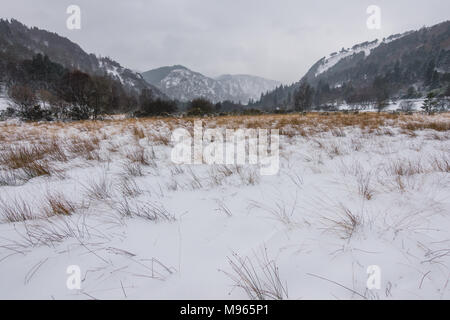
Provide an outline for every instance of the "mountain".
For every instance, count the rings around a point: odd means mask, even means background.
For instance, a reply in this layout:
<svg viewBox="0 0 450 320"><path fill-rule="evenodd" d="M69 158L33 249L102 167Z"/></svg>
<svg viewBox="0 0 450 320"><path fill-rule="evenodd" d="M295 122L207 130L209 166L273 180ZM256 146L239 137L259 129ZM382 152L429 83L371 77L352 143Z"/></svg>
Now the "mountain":
<svg viewBox="0 0 450 320"><path fill-rule="evenodd" d="M80 46L66 38L59 36L58 34L39 29L35 27L29 28L18 21L13 19L11 21L0 19L0 60L16 62L22 60L31 59L34 55L39 54L48 56L50 60L63 66L69 69L77 69L92 75L107 75L121 82L123 86L131 90L139 91L145 88L152 89L155 96L165 97L156 87L147 83L140 74L122 66L117 62L107 57L97 57L96 55L86 53Z"/></svg>
<svg viewBox="0 0 450 320"><path fill-rule="evenodd" d="M216 78L222 85L230 95L236 96L235 101L239 101L246 102L250 100L255 100L259 99L262 93L268 92L281 85L281 82L267 79L260 77L249 75L223 75Z"/></svg>
<svg viewBox="0 0 450 320"><path fill-rule="evenodd" d="M261 106L270 107L278 106L293 107L295 94L302 83L308 83L313 90L313 105L330 104L337 102L351 102L358 103L366 101L379 99L381 90L386 97L423 96L430 90L435 90L439 95L449 91L450 79L450 20L433 26L390 36L384 39L369 41L355 45L351 48L343 48L324 57L317 61L299 81L289 86L278 88L263 97L256 104Z"/></svg>
<svg viewBox="0 0 450 320"><path fill-rule="evenodd" d="M199 97L203 97L215 102L223 101L227 100L246 103L251 99L254 100L258 99L262 93L272 90L280 84L280 82L249 75L223 75L216 78L211 78L180 65L168 66L155 69L142 73L145 80L149 83L157 87L163 92L171 98L186 101Z"/></svg>
<svg viewBox="0 0 450 320"><path fill-rule="evenodd" d="M184 66L176 65L169 67L164 67L152 70L142 73L145 80L149 83L159 88L163 92L171 98L183 101L187 101L199 97L204 97L216 102L221 100L225 100L229 97L218 82L199 73L190 70Z"/></svg>

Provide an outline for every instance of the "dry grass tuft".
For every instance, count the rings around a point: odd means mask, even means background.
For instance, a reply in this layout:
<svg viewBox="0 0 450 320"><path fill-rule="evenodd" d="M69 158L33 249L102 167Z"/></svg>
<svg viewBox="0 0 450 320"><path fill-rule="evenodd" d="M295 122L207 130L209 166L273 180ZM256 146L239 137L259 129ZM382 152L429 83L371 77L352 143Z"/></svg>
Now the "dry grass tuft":
<svg viewBox="0 0 450 320"><path fill-rule="evenodd" d="M3 186L18 186L23 184L26 182L26 178L22 172L19 172L15 170L3 170L1 171L0 172L0 187Z"/></svg>
<svg viewBox="0 0 450 320"><path fill-rule="evenodd" d="M28 146L19 145L17 146L10 146L0 154L0 163L5 166L11 169L17 169L25 167L27 165L43 158L43 151L35 146L30 147Z"/></svg>
<svg viewBox="0 0 450 320"><path fill-rule="evenodd" d="M143 147L139 147L128 150L127 150L126 154L126 158L130 160L131 162L136 163L147 166L156 167L156 163L153 159L156 157L153 148L150 154L150 155L147 153Z"/></svg>
<svg viewBox="0 0 450 320"><path fill-rule="evenodd" d="M371 172L364 174L361 171L357 176L357 180L358 190L359 194L365 199L367 200L371 200L372 199L375 192L371 185L371 180L372 176Z"/></svg>
<svg viewBox="0 0 450 320"><path fill-rule="evenodd" d="M430 160L432 168L436 171L445 172L450 172L450 157L446 154L444 153L439 156L435 156Z"/></svg>
<svg viewBox="0 0 450 320"><path fill-rule="evenodd" d="M426 169L424 168L419 160L401 159L397 160L395 160L387 164L386 170L388 175L407 176L413 176L411 175L426 173Z"/></svg>
<svg viewBox="0 0 450 320"><path fill-rule="evenodd" d="M69 200L61 193L57 193L51 194L50 193L46 196L46 200L47 204L44 208L44 211L47 217L56 216L69 216L73 214L76 210L76 206L73 202Z"/></svg>
<svg viewBox="0 0 450 320"><path fill-rule="evenodd" d="M237 166L237 172L242 183L242 184L247 185L255 185L259 183L260 179L260 177L256 169L250 167L246 169L242 167Z"/></svg>
<svg viewBox="0 0 450 320"><path fill-rule="evenodd" d="M279 201L275 203L274 207L267 206L255 201L250 201L250 207L253 208L264 211L270 214L275 220L279 221L288 227L292 227L298 224L294 218L294 215L297 209L297 197L295 200L292 205L293 206L289 206L283 201Z"/></svg>
<svg viewBox="0 0 450 320"><path fill-rule="evenodd" d="M331 131L331 132L333 136L338 137L345 137L346 135L346 134L342 128L336 128Z"/></svg>
<svg viewBox="0 0 450 320"><path fill-rule="evenodd" d="M149 134L149 136L150 140L157 145L163 145L167 146L169 145L171 141L170 139L170 135L166 134L166 135L160 133L154 132L153 132Z"/></svg>
<svg viewBox="0 0 450 320"><path fill-rule="evenodd" d="M438 131L442 132L449 131L450 129L450 122L446 121L433 120L429 121L413 122L408 122L401 126L405 129L413 131L420 130L426 130L426 129Z"/></svg>
<svg viewBox="0 0 450 320"><path fill-rule="evenodd" d="M362 226L363 222L361 217L355 214L349 209L342 204L340 204L338 213L336 218L322 217L327 223L331 223L331 226L328 227L327 230L332 231L336 233L343 239L350 239L360 226Z"/></svg>
<svg viewBox="0 0 450 320"><path fill-rule="evenodd" d="M134 200L131 204L126 198L124 198L115 204L115 209L122 217L126 218L137 217L154 222L160 222L164 221L167 222L171 222L176 221L175 216L166 210L164 206L153 203L148 202L144 203L140 203Z"/></svg>
<svg viewBox="0 0 450 320"><path fill-rule="evenodd" d="M29 163L23 167L22 167L25 177L29 180L36 177L45 176L50 176L51 174L51 168L49 162L45 161L35 161L30 163Z"/></svg>
<svg viewBox="0 0 450 320"><path fill-rule="evenodd" d="M125 163L123 166L126 175L128 175L134 177L139 177L144 176L144 175L141 164L140 166L140 163L130 162L129 163Z"/></svg>
<svg viewBox="0 0 450 320"><path fill-rule="evenodd" d="M118 188L121 193L124 197L136 197L140 195L144 192L131 177L124 177L120 182L118 186Z"/></svg>
<svg viewBox="0 0 450 320"><path fill-rule="evenodd" d="M98 181L91 180L89 185L84 187L87 193L87 197L91 200L103 200L110 199L112 196L112 188L111 184L107 179L106 175L102 175Z"/></svg>
<svg viewBox="0 0 450 320"><path fill-rule="evenodd" d="M84 158L87 160L95 160L100 161L101 159L99 153L100 143L100 139L94 135L93 137L89 138L72 137L70 142L67 145L67 149L75 156L79 156Z"/></svg>
<svg viewBox="0 0 450 320"><path fill-rule="evenodd" d="M79 241L89 238L91 235L89 229L93 228L88 227L84 218L84 217L74 221L71 219L59 217L55 217L55 219L48 219L39 221L35 223L24 223L25 230L24 233L20 233L22 240L14 244L15 248L20 247L24 248L29 247L46 246L50 247L69 238L74 238Z"/></svg>
<svg viewBox="0 0 450 320"><path fill-rule="evenodd" d="M146 136L143 129L142 128L137 126L133 126L132 131L133 136L137 139L136 140L144 139Z"/></svg>
<svg viewBox="0 0 450 320"><path fill-rule="evenodd" d="M248 257L240 257L237 253L233 253L233 256L227 258L232 269L233 273L226 273L234 282L236 287L243 289L249 298L253 300L279 300L288 299L288 295L287 284L283 284L280 278L279 269L274 260L268 258L267 250L264 250L261 257L258 257L255 253L255 261L253 261Z"/></svg>
<svg viewBox="0 0 450 320"><path fill-rule="evenodd" d="M4 200L5 199L0 199L0 212L3 220L10 223L17 222L22 222L27 220L31 220L36 218L31 208L24 200L16 198L17 199L12 199L8 201Z"/></svg>

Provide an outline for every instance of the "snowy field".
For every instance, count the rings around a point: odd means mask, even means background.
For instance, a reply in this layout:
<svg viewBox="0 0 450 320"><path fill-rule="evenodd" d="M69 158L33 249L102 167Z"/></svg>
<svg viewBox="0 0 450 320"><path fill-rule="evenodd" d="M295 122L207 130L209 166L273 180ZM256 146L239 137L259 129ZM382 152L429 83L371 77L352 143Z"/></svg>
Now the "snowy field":
<svg viewBox="0 0 450 320"><path fill-rule="evenodd" d="M203 119L204 127L280 129L280 170L276 176L261 176L256 165L177 165L171 162L171 132L178 127L192 128L194 119L132 119L62 123L0 122L0 299L7 299L294 299L450 299L450 113L428 116L420 114L406 115L366 113L320 115L322 114L241 117L224 117ZM78 266L81 273L81 288L76 290L67 285L70 266ZM379 288L367 288L369 266L378 266Z"/></svg>

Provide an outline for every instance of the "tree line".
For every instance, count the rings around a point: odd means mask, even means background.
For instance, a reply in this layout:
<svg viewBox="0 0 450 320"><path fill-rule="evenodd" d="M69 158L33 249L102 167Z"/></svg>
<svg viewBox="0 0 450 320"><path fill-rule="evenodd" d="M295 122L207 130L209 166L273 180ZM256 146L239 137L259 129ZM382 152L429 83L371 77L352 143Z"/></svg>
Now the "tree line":
<svg viewBox="0 0 450 320"><path fill-rule="evenodd" d="M276 109L293 110L301 112L311 110L333 110L336 105L345 104L352 106L356 109L366 109L373 105L379 112L388 106L389 102L392 98L410 99L421 98L425 93L419 91L413 86L409 86L407 90L399 96L396 82L399 78L390 72L386 74L376 76L370 85L357 87L353 86L352 81L345 82L338 86L332 87L326 82L319 80L316 86L311 85L305 80L296 85L288 86L281 86L269 93L262 94L260 100L255 102L249 101L249 107L261 107L270 110ZM450 74L445 74L436 76L436 71L429 72L429 79L425 81L428 91L425 92L426 99L431 97L435 106L440 106L446 103L448 108L448 100L450 96Z"/></svg>
<svg viewBox="0 0 450 320"><path fill-rule="evenodd" d="M8 94L16 107L8 110L9 114L15 114L27 120L40 120L65 119L78 120L95 119L102 114L112 114L122 112L133 112L137 115L142 116L160 115L175 112L177 108L177 102L158 99L154 97L151 89L144 89L139 92L125 89L121 83L106 74L100 75L93 75L77 70L70 70L59 64L53 62L45 55L37 54L31 60L11 61L0 65L1 76L0 81L6 86Z"/></svg>

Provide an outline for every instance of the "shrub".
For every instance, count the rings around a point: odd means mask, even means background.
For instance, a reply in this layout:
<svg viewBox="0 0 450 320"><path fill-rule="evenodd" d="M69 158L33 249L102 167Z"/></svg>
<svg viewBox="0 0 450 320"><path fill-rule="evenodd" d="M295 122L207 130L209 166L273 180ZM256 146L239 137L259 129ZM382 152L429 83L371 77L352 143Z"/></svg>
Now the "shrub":
<svg viewBox="0 0 450 320"><path fill-rule="evenodd" d="M201 116L214 113L215 109L214 105L208 100L204 98L199 98L191 101L188 111L188 115L191 116Z"/></svg>

